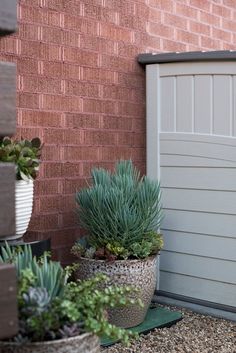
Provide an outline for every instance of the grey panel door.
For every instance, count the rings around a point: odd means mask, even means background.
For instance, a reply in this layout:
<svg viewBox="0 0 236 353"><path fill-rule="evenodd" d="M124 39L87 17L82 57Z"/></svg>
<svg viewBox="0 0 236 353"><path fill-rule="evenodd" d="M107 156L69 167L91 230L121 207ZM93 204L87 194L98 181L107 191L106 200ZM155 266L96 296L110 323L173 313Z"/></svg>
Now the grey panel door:
<svg viewBox="0 0 236 353"><path fill-rule="evenodd" d="M147 66L147 173L153 178L160 178L162 187L164 212L165 216L162 227L165 241L165 246L160 257L159 290L169 295L185 296L227 306L236 309L236 177L236 62L194 62L190 63L155 64Z"/></svg>

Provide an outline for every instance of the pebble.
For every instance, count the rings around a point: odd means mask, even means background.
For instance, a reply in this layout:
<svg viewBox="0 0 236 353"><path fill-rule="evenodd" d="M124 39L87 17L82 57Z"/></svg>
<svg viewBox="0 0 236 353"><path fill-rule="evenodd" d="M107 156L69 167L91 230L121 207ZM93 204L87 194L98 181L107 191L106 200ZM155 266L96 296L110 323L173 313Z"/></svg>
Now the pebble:
<svg viewBox="0 0 236 353"><path fill-rule="evenodd" d="M236 322L226 320L203 315L192 312L186 309L171 307L166 307L170 310L176 310L181 311L183 315L183 319L169 328L155 329L146 335L142 335L136 340L131 342L130 346L126 347L119 343L109 347L101 349L103 353L236 353Z"/></svg>

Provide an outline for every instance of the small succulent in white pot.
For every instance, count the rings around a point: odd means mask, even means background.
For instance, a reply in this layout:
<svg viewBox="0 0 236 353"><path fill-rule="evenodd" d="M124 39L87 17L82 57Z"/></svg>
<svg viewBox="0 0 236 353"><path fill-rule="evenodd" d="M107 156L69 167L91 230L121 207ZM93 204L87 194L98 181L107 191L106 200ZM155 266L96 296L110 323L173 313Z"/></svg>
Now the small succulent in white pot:
<svg viewBox="0 0 236 353"><path fill-rule="evenodd" d="M19 141L11 139L9 137L5 137L0 140L0 162L11 163L15 163L16 173L15 200L16 200L15 206L16 216L16 233L9 238L5 238L5 240L21 238L26 231L30 220L33 204L33 192L34 186L33 182L37 175L39 168L42 145L40 139L37 137L30 140L25 139Z"/></svg>

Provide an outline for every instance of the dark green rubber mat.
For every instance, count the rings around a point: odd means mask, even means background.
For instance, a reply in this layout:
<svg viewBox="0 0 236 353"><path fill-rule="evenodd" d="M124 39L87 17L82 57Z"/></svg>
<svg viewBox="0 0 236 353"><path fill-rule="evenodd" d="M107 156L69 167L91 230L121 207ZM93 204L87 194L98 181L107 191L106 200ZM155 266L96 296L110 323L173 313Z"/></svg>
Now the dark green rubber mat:
<svg viewBox="0 0 236 353"><path fill-rule="evenodd" d="M149 309L145 319L144 322L139 325L129 329L130 330L134 332L138 332L139 334L143 333L147 333L151 330L155 328L169 327L177 322L182 319L182 314L179 312L173 311L163 308L154 305ZM117 341L113 341L107 338L102 338L101 341L101 345L104 346L108 346L113 344Z"/></svg>

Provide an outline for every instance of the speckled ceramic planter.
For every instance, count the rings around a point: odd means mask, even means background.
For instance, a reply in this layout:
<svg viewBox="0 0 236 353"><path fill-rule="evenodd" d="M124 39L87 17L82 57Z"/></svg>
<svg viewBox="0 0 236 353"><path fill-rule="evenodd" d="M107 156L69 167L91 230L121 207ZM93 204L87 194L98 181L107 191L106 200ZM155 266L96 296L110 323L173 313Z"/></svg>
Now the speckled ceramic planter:
<svg viewBox="0 0 236 353"><path fill-rule="evenodd" d="M0 343L0 353L100 353L100 342L97 336L88 333L78 336L65 339L58 340L45 342L39 342L21 345L17 345L16 343L3 342L2 340Z"/></svg>
<svg viewBox="0 0 236 353"><path fill-rule="evenodd" d="M143 301L145 307L141 308L137 305L134 305L109 311L109 321L118 326L125 328L136 326L143 322L152 299L156 285L157 257L150 257L144 260L124 260L112 262L108 262L101 260L97 260L82 258L79 261L80 266L78 267L77 276L81 279L86 279L91 277L97 273L105 273L110 279L111 284L132 286L138 288L140 291L134 294L134 297L139 298Z"/></svg>

